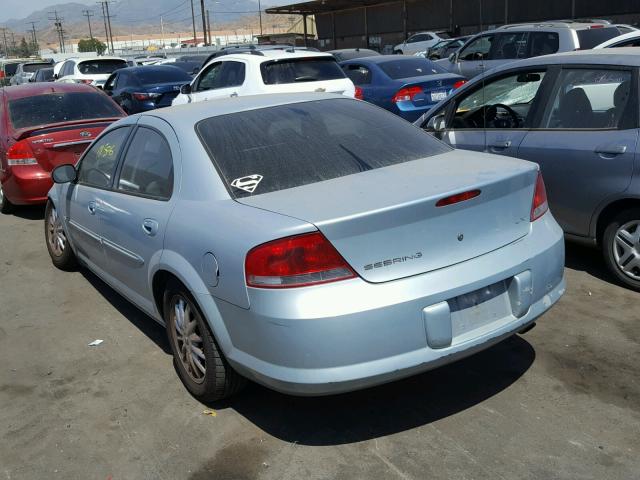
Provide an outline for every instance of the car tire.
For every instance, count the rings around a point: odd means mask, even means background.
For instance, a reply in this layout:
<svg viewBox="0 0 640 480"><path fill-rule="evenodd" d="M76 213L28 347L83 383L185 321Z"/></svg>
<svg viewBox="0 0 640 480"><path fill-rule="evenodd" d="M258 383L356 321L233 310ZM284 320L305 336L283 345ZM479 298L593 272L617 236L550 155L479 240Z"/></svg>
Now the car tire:
<svg viewBox="0 0 640 480"><path fill-rule="evenodd" d="M640 208L634 208L623 211L614 217L606 227L602 239L602 247L604 259L608 268L619 281L633 290L640 291Z"/></svg>
<svg viewBox="0 0 640 480"><path fill-rule="evenodd" d="M77 266L77 259L72 249L65 232L60 218L55 207L51 201L48 200L45 211L45 241L51 260L55 267L61 270L66 271L74 270Z"/></svg>
<svg viewBox="0 0 640 480"><path fill-rule="evenodd" d="M214 337L205 318L190 292L179 281L170 281L165 290L163 300L163 309L168 338L173 355L174 365L180 379L189 392L198 400L204 403L214 402L230 397L240 391L246 385L246 379L233 370L225 358Z"/></svg>
<svg viewBox="0 0 640 480"><path fill-rule="evenodd" d="M12 213L15 209L15 207L6 197L2 188L2 186L0 183L0 213L4 214L8 214Z"/></svg>

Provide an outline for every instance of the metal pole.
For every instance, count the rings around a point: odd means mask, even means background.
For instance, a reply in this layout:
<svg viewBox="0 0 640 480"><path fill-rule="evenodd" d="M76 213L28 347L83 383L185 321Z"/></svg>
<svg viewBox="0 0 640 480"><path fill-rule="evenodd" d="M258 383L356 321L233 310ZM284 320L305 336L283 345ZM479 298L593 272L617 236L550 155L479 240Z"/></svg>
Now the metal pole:
<svg viewBox="0 0 640 480"><path fill-rule="evenodd" d="M208 9L206 12L207 23L207 27L209 43L210 45L213 44L212 39L211 30L210 17L210 13Z"/></svg>
<svg viewBox="0 0 640 480"><path fill-rule="evenodd" d="M112 54L114 53L114 49L113 38L110 20L111 17L109 13L109 0L105 1L105 5L107 17L107 22L109 29L109 34Z"/></svg>
<svg viewBox="0 0 640 480"><path fill-rule="evenodd" d="M307 15L306 13L302 15L303 24L304 24L303 28L304 36L304 46L306 47L308 46L307 33ZM295 39L294 41L294 46L295 44Z"/></svg>
<svg viewBox="0 0 640 480"><path fill-rule="evenodd" d="M204 45L207 45L207 32L206 21L204 4L204 0L200 0L201 10L202 21L203 33L203 41Z"/></svg>
<svg viewBox="0 0 640 480"><path fill-rule="evenodd" d="M94 14L89 10L83 10L83 15L87 17L88 22L88 26L89 30L90 38L93 39L92 30L92 28L90 18Z"/></svg>
<svg viewBox="0 0 640 480"><path fill-rule="evenodd" d="M161 25L161 43L164 50L165 43L164 40L164 31L163 18L161 15L160 19Z"/></svg>
<svg viewBox="0 0 640 480"><path fill-rule="evenodd" d="M261 0L258 0L259 16L260 34L262 37L263 33L262 14L261 4ZM306 46L306 43L305 44Z"/></svg>
<svg viewBox="0 0 640 480"><path fill-rule="evenodd" d="M105 43L108 47L109 38L108 33L107 22L106 18L104 2L97 2L101 4L103 19L104 23L105 35Z"/></svg>
<svg viewBox="0 0 640 480"><path fill-rule="evenodd" d="M197 44L196 34L195 17L193 1L194 0L190 0L191 8L192 21L193 31L193 37L194 45Z"/></svg>

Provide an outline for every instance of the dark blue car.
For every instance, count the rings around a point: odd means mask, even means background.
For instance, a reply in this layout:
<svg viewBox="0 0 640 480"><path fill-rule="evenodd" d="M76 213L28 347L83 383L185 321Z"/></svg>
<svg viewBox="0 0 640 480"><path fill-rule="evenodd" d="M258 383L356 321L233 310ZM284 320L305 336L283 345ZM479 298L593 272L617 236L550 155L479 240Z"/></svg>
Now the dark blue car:
<svg viewBox="0 0 640 480"><path fill-rule="evenodd" d="M178 95L181 86L191 82L192 77L180 68L168 65L156 65L125 68L117 70L109 77L103 88L105 92L129 114L147 111L162 107L171 106L172 100Z"/></svg>
<svg viewBox="0 0 640 480"><path fill-rule="evenodd" d="M381 55L344 61L340 63L347 76L352 80L356 87L356 97L370 102L397 114L408 121L414 121L436 104L447 97L450 93L465 82L463 77L448 72L433 62L423 58L410 56L388 55Z"/></svg>

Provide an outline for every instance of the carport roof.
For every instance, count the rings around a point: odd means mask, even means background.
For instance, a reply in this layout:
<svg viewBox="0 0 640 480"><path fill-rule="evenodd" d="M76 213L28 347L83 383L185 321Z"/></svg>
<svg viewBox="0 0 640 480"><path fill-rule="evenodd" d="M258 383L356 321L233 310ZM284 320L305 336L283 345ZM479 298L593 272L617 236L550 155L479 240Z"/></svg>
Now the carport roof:
<svg viewBox="0 0 640 480"><path fill-rule="evenodd" d="M389 3L389 0L318 0L298 3L276 7L266 9L266 12L272 14L315 14L353 8L377 5L385 3Z"/></svg>

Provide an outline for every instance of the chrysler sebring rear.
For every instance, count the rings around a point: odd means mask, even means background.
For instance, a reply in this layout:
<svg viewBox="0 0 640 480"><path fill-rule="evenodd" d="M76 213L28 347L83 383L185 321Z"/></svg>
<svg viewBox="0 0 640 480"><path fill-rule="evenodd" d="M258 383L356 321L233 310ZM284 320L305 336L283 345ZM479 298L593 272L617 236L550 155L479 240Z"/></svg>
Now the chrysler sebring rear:
<svg viewBox="0 0 640 480"><path fill-rule="evenodd" d="M499 156L453 150L393 114L366 103L331 95L299 94L222 99L214 109L203 103L165 109L118 121L91 146L98 149L108 138L112 156L98 186L88 180L98 166L90 148L77 167L58 167L47 213L47 244L55 265L68 269L76 258L166 327L179 376L191 393L201 400L216 400L235 393L245 377L288 394L319 395L348 391L399 379L467 356L527 328L563 295L563 234L547 207L544 183L536 164ZM145 147L140 135L162 136Z"/></svg>

